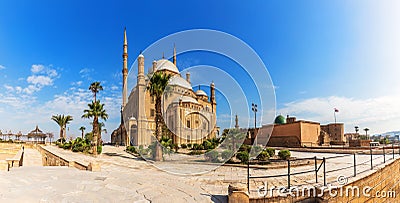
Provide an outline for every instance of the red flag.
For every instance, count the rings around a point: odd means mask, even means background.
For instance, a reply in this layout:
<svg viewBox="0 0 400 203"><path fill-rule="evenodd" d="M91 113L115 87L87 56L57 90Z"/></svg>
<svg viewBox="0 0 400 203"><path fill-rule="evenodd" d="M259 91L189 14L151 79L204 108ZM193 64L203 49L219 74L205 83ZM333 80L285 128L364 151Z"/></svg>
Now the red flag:
<svg viewBox="0 0 400 203"><path fill-rule="evenodd" d="M340 111L336 108L334 108L335 113L336 112L338 112Z"/></svg>

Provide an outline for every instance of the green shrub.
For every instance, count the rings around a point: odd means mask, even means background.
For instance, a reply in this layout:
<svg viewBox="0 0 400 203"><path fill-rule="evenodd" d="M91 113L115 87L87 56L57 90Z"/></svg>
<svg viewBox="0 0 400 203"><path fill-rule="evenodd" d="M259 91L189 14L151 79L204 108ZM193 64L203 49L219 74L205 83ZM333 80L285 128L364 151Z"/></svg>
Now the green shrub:
<svg viewBox="0 0 400 203"><path fill-rule="evenodd" d="M185 144L181 144L181 148L183 148L183 149L187 148L187 145Z"/></svg>
<svg viewBox="0 0 400 203"><path fill-rule="evenodd" d="M101 154L102 150L102 145L98 145L100 146L97 146L97 153L100 154Z"/></svg>
<svg viewBox="0 0 400 203"><path fill-rule="evenodd" d="M275 156L275 149L271 148L266 148L265 150L269 155L269 157L271 157Z"/></svg>
<svg viewBox="0 0 400 203"><path fill-rule="evenodd" d="M267 151L263 151L256 157L261 161L267 161L269 158L270 157L268 152Z"/></svg>
<svg viewBox="0 0 400 203"><path fill-rule="evenodd" d="M192 148L192 144L190 143L188 143L187 146L187 148L191 149Z"/></svg>
<svg viewBox="0 0 400 203"><path fill-rule="evenodd" d="M195 150L204 150L205 149L203 145L200 145L196 143L195 145L194 143L192 149Z"/></svg>
<svg viewBox="0 0 400 203"><path fill-rule="evenodd" d="M212 149L213 149L213 145L210 141L206 140L204 141L203 141L202 145L205 150Z"/></svg>
<svg viewBox="0 0 400 203"><path fill-rule="evenodd" d="M245 151L250 152L251 148L251 146L250 145L242 144L239 149L239 151Z"/></svg>
<svg viewBox="0 0 400 203"><path fill-rule="evenodd" d="M283 160L286 160L290 158L291 154L289 150L280 150L278 154L279 158Z"/></svg>
<svg viewBox="0 0 400 203"><path fill-rule="evenodd" d="M62 148L65 149L71 149L71 142L66 142L68 143L64 143Z"/></svg>
<svg viewBox="0 0 400 203"><path fill-rule="evenodd" d="M240 151L242 152L238 152L236 155L236 159L237 157L241 162L242 163L247 163L247 162L249 158L249 153L246 151Z"/></svg>
<svg viewBox="0 0 400 203"><path fill-rule="evenodd" d="M233 155L233 152L230 150L224 150L221 154L221 158L224 160L230 159Z"/></svg>
<svg viewBox="0 0 400 203"><path fill-rule="evenodd" d="M135 147L133 146L127 146L126 151L128 151L136 154L137 152Z"/></svg>
<svg viewBox="0 0 400 203"><path fill-rule="evenodd" d="M171 148L172 148L176 151L174 152L178 152L179 148L178 144L171 144Z"/></svg>
<svg viewBox="0 0 400 203"><path fill-rule="evenodd" d="M217 151L213 150L210 151L205 154L206 160L213 162L219 162L219 153Z"/></svg>
<svg viewBox="0 0 400 203"><path fill-rule="evenodd" d="M200 150L193 150L191 151L190 151L189 155L199 155L204 153Z"/></svg>

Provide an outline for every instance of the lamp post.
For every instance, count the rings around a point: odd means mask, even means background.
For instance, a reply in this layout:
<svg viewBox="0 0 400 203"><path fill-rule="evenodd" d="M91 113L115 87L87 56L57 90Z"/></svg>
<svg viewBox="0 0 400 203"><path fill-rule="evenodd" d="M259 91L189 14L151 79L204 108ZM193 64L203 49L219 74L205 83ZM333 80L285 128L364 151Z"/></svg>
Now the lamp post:
<svg viewBox="0 0 400 203"><path fill-rule="evenodd" d="M369 130L370 129L366 128L364 130L366 133L366 139L369 140L368 132Z"/></svg>
<svg viewBox="0 0 400 203"><path fill-rule="evenodd" d="M257 146L256 131L256 114L258 110L257 109L257 104L252 103L252 110L254 113L254 141Z"/></svg>
<svg viewBox="0 0 400 203"><path fill-rule="evenodd" d="M353 127L355 128L356 136L357 136L359 129L359 127L357 126Z"/></svg>

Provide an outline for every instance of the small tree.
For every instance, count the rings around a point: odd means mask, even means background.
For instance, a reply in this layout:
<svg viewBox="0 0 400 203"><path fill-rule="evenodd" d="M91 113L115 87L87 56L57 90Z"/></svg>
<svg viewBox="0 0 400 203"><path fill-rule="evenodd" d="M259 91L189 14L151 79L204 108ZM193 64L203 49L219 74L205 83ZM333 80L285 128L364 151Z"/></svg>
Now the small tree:
<svg viewBox="0 0 400 203"><path fill-rule="evenodd" d="M257 156L258 160L263 161L267 161L269 158L270 157L268 152L267 151L263 151Z"/></svg>
<svg viewBox="0 0 400 203"><path fill-rule="evenodd" d="M291 155L291 154L289 150L280 150L278 154L278 157L279 155L280 159L285 160L289 159Z"/></svg>
<svg viewBox="0 0 400 203"><path fill-rule="evenodd" d="M62 115L53 115L51 119L57 123L59 125L60 129L60 137L62 143L66 138L66 134L65 136L66 130L66 125L70 123L73 119L73 117L69 115L66 116Z"/></svg>
<svg viewBox="0 0 400 203"><path fill-rule="evenodd" d="M249 153L246 151L242 151L238 153L237 152L236 158L238 158L241 162L242 163L247 163L249 159Z"/></svg>
<svg viewBox="0 0 400 203"><path fill-rule="evenodd" d="M81 138L84 139L84 131L86 130L85 126L81 126L79 129L82 133Z"/></svg>

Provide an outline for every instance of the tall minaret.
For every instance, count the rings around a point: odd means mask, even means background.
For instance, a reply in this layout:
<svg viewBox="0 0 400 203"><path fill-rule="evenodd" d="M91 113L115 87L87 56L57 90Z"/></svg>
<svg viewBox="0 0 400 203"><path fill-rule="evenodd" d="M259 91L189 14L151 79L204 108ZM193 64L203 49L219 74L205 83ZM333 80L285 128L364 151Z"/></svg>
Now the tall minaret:
<svg viewBox="0 0 400 203"><path fill-rule="evenodd" d="M210 96L210 100L212 107L212 112L214 112L216 103L215 96L215 85L213 81L210 86L210 90L211 94Z"/></svg>
<svg viewBox="0 0 400 203"><path fill-rule="evenodd" d="M127 92L128 94L127 85L127 80L128 70L127 66L128 54L128 48L126 32L126 27L124 30L124 34L123 51L123 56L122 54L123 60L123 71L122 69L123 77L123 84L122 101L122 107L123 109L126 105L127 101Z"/></svg>
<svg viewBox="0 0 400 203"><path fill-rule="evenodd" d="M176 48L174 43L173 57L173 63L176 67Z"/></svg>
<svg viewBox="0 0 400 203"><path fill-rule="evenodd" d="M144 57L141 52L137 59L138 65L137 85L136 88L136 96L137 106L134 108L137 108L137 128L138 144L141 145L146 143L150 143L150 140L151 136L146 136L147 125L146 124L145 100L146 90L146 85L144 71Z"/></svg>
<svg viewBox="0 0 400 203"><path fill-rule="evenodd" d="M235 129L239 129L238 116L236 113L235 120Z"/></svg>

